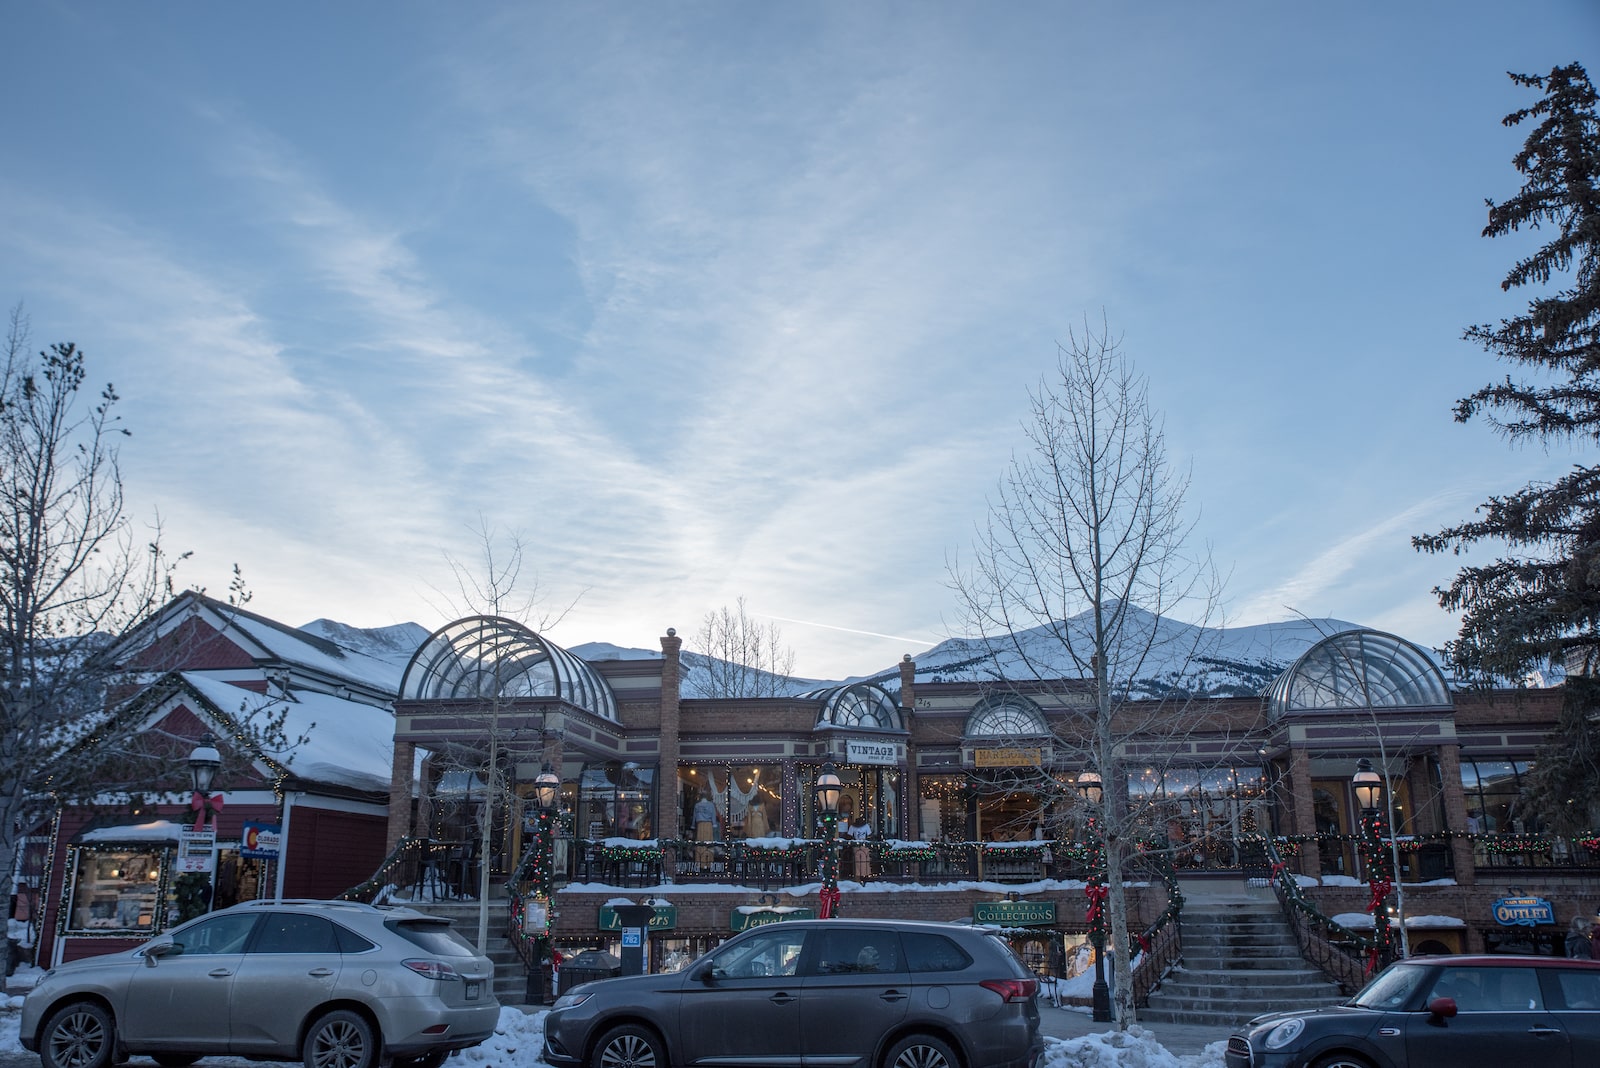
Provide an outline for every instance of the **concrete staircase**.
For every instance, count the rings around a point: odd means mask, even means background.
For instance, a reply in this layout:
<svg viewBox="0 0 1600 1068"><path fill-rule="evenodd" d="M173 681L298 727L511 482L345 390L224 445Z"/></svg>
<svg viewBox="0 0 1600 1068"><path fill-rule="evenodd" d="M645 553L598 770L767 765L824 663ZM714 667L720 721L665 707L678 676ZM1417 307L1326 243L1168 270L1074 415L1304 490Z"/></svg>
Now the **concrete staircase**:
<svg viewBox="0 0 1600 1068"><path fill-rule="evenodd" d="M1199 897L1185 903L1181 918L1183 947L1182 964L1169 974L1138 1014L1140 1021L1231 1027L1266 1012L1331 1005L1344 999L1338 988L1299 956L1293 932L1274 899Z"/></svg>
<svg viewBox="0 0 1600 1068"><path fill-rule="evenodd" d="M491 897L488 903L487 955L495 964L494 994L502 1005L521 1005L526 1002L527 978L522 962L507 936L510 902L504 897ZM477 901L446 902L405 902L406 906L421 912L451 920L456 931L476 947L479 921L479 906Z"/></svg>

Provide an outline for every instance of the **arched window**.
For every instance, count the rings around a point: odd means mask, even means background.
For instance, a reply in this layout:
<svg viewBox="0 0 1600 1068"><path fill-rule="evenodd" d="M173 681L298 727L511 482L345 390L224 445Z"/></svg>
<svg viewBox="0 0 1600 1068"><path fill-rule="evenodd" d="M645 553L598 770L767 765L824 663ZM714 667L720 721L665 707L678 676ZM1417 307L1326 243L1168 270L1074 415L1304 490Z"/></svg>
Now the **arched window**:
<svg viewBox="0 0 1600 1068"><path fill-rule="evenodd" d="M968 718L965 729L965 737L972 738L1042 737L1049 733L1043 714L1031 701L1016 695L986 700L974 708Z"/></svg>

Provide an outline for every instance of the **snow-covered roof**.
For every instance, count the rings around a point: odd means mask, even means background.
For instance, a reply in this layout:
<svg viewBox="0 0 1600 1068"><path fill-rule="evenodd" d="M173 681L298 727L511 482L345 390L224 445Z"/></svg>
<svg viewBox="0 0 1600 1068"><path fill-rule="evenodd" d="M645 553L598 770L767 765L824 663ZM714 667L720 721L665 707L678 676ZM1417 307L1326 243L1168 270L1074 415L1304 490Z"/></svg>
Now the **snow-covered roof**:
<svg viewBox="0 0 1600 1068"><path fill-rule="evenodd" d="M297 777L315 782L367 790L387 790L392 777L394 719L391 709L313 691L293 690L289 698L258 693L196 673L183 673L186 682L221 711L230 715L273 714L282 709L285 713L284 733L291 739L307 734L307 742L289 754L267 754L288 766Z"/></svg>
<svg viewBox="0 0 1600 1068"><path fill-rule="evenodd" d="M158 820L145 823L113 826L99 826L81 832L77 837L77 842L140 843L170 842L175 843L180 841L180 832L186 828L172 821Z"/></svg>

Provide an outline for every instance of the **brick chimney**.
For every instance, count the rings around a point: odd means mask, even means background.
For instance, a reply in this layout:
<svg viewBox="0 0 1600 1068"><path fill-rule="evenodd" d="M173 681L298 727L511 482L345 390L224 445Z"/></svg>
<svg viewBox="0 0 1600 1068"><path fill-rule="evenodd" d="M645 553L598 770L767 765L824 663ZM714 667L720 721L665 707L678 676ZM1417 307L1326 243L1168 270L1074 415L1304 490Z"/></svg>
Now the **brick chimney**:
<svg viewBox="0 0 1600 1068"><path fill-rule="evenodd" d="M679 759L680 704L682 667L681 662L682 639L678 637L675 628L669 627L661 640L663 655L659 743L658 796L660 809L657 814L656 833L662 839L680 838L679 809L677 802L677 771Z"/></svg>

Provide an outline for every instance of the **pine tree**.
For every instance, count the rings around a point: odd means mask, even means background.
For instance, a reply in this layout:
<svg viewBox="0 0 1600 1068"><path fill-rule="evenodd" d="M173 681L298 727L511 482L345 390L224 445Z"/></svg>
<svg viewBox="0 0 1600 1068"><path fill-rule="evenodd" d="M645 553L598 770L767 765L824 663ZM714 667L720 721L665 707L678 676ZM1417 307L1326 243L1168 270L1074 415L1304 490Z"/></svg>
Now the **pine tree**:
<svg viewBox="0 0 1600 1068"><path fill-rule="evenodd" d="M1555 829L1573 830L1591 820L1581 801L1600 797L1600 526L1600 467L1580 463L1558 480L1537 481L1478 506L1475 520L1412 539L1420 551L1461 553L1482 540L1502 543L1506 555L1486 565L1463 567L1449 586L1434 590L1443 608L1463 612L1459 636L1445 648L1456 669L1480 679L1516 680L1550 661L1569 666L1558 744L1539 754L1527 798ZM1510 74L1515 84L1544 92L1540 101L1505 116L1505 126L1535 123L1513 164L1526 180L1518 194L1500 205L1490 201L1485 237L1501 237L1526 228L1554 236L1512 267L1501 289L1538 285L1525 314L1491 325L1472 326L1464 336L1532 375L1533 381L1504 380L1484 387L1456 404L1455 419L1463 423L1480 414L1511 442L1600 444L1600 128L1594 88L1581 64L1573 63L1541 76Z"/></svg>

